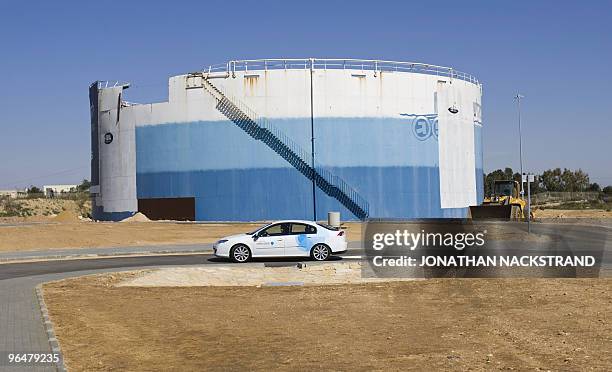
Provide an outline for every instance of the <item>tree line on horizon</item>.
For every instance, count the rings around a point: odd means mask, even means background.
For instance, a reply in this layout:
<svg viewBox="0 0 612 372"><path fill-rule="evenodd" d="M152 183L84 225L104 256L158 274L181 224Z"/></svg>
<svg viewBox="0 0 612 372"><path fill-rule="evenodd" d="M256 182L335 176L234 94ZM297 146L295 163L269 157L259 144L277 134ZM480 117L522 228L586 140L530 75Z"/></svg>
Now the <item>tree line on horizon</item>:
<svg viewBox="0 0 612 372"><path fill-rule="evenodd" d="M608 185L602 189L598 183L591 183L588 174L580 169L573 171L566 168L557 168L546 170L540 174L535 174L535 181L531 185L531 194L546 192L602 192L606 194L612 194L612 186ZM499 169L484 175L484 181L485 195L491 195L493 182L497 180L508 180L512 179L520 183L521 181L521 174L513 171L511 167L507 167L503 170Z"/></svg>
<svg viewBox="0 0 612 372"><path fill-rule="evenodd" d="M602 188L598 183L591 183L588 174L580 169L573 171L566 168L562 170L558 168L546 170L541 174L535 175L535 181L531 185L531 193L535 194L543 192L602 192L608 195L612 195L612 184ZM491 195L493 182L497 180L508 180L512 179L520 183L521 179L520 173L514 172L512 168L507 167L503 170L499 169L484 175L484 183L485 195ZM77 192L88 192L91 184L89 180L85 179L77 187ZM28 194L36 194L41 193L44 191L33 185L28 188Z"/></svg>

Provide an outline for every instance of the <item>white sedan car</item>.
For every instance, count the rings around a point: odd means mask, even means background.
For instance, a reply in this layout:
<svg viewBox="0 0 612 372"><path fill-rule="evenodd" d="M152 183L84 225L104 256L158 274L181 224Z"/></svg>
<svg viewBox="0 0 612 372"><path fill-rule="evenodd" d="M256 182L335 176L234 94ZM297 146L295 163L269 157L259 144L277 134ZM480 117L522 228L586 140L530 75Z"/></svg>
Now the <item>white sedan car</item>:
<svg viewBox="0 0 612 372"><path fill-rule="evenodd" d="M254 257L310 257L314 260L321 261L327 260L331 255L346 252L347 244L344 231L339 229L309 221L293 220L287 220L270 223L252 232L224 237L213 245L215 256L227 258L240 263L246 262Z"/></svg>

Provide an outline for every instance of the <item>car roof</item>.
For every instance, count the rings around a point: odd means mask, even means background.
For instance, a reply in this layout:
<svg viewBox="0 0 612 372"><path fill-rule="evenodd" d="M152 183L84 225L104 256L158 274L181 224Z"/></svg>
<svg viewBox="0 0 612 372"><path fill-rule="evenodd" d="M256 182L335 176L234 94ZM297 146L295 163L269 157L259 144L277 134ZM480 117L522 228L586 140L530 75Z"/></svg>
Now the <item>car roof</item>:
<svg viewBox="0 0 612 372"><path fill-rule="evenodd" d="M313 224L317 224L317 223L313 221L303 220L276 220L278 221L273 221L268 224L286 223L298 223Z"/></svg>

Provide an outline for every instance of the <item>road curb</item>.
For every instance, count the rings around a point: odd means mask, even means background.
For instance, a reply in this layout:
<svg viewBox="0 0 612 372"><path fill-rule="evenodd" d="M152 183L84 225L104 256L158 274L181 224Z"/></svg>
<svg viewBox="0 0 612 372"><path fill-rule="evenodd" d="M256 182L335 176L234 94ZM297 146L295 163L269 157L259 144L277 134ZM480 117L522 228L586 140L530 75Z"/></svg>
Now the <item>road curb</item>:
<svg viewBox="0 0 612 372"><path fill-rule="evenodd" d="M302 281L290 281L286 282L267 282L262 284L261 286L264 287L272 287L291 286L303 286L306 284Z"/></svg>
<svg viewBox="0 0 612 372"><path fill-rule="evenodd" d="M130 252L103 253L91 254L80 254L58 255L41 255L12 257L0 257L0 264L9 263L13 263L33 261L58 260L87 259L121 257L131 257L157 255L165 254L169 255L176 254L212 254L213 250L208 250L204 251L200 250L156 250L152 251Z"/></svg>
<svg viewBox="0 0 612 372"><path fill-rule="evenodd" d="M54 353L58 353L60 357L59 356L59 360L55 365L57 372L65 372L67 371L64 364L63 354L62 354L60 346L53 328L53 324L49 316L48 310L42 294L42 284L38 284L35 289L42 317L43 323L51 350Z"/></svg>

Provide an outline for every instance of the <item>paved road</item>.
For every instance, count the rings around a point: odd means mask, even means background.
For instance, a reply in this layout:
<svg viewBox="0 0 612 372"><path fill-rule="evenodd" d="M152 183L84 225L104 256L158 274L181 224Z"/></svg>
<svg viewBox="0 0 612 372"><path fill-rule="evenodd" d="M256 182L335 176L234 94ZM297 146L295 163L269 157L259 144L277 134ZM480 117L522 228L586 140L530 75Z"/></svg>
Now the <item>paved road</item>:
<svg viewBox="0 0 612 372"><path fill-rule="evenodd" d="M210 261L211 255L165 255L163 256L123 257L95 259L84 259L22 263L4 264L0 265L0 280L35 276L40 275L60 273L71 273L88 270L117 269L133 267L176 265L196 265L210 263L215 263Z"/></svg>
<svg viewBox="0 0 612 372"><path fill-rule="evenodd" d="M105 248L76 248L54 249L46 249L30 251L0 252L0 262L4 261L21 260L45 260L57 258L73 258L87 256L105 256L128 255L148 255L174 253L208 253L212 252L212 244L207 243L201 244L193 244L142 246L109 247Z"/></svg>
<svg viewBox="0 0 612 372"><path fill-rule="evenodd" d="M46 249L30 251L0 252L0 263L4 262L34 260L68 259L82 257L89 258L106 256L129 255L149 255L178 253L182 254L187 253L212 253L212 243L202 243L200 244L183 244L144 246L130 246L118 247L96 248L76 248L54 249ZM349 251L360 247L361 243L357 241L348 242Z"/></svg>

